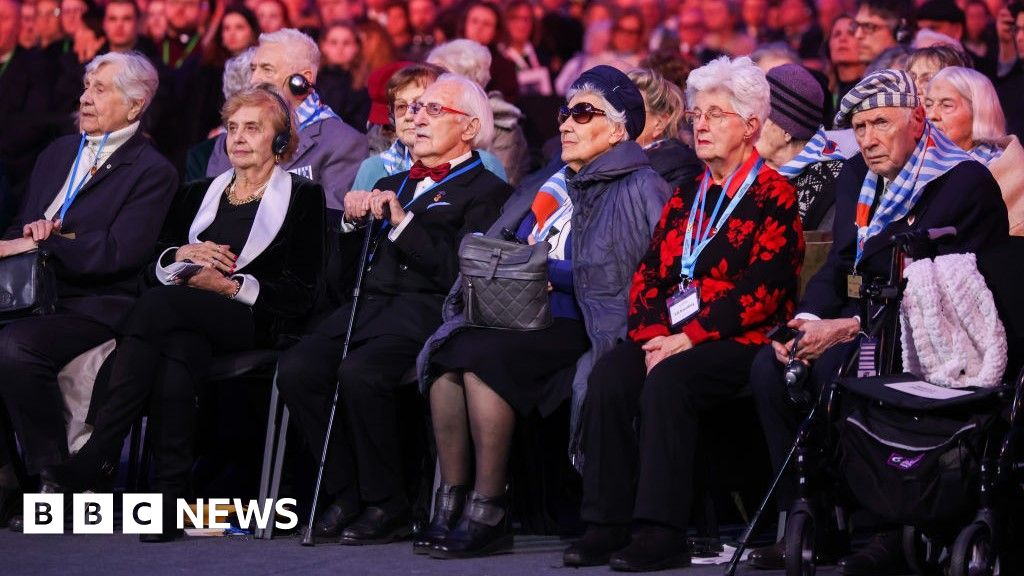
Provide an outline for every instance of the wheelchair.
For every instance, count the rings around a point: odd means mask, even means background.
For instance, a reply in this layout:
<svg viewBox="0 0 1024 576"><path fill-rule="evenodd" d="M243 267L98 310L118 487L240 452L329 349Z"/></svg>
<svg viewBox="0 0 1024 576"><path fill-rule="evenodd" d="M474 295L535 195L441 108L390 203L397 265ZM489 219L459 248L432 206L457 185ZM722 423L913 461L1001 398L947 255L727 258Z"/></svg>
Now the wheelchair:
<svg viewBox="0 0 1024 576"><path fill-rule="evenodd" d="M812 402L784 464L747 529L725 574L731 575L787 467L795 465L799 494L786 519L785 530L787 576L813 576L826 547L844 548L848 535L847 510L863 509L886 522L901 526L905 560L915 574L961 576L1024 574L1024 553L1020 545L1024 515L1022 430L1024 426L1024 372L1021 368L1024 345L1024 303L1016 281L1024 270L1021 261L1024 239L1015 239L978 261L1007 331L1010 361L1000 387L959 390L929 398L900 391L920 379L900 370L898 311L904 285L902 273L905 256L919 253L909 237L895 237L890 277L867 283L862 287L862 337L877 340L876 377L857 377L858 345L853 346L846 362Z"/></svg>

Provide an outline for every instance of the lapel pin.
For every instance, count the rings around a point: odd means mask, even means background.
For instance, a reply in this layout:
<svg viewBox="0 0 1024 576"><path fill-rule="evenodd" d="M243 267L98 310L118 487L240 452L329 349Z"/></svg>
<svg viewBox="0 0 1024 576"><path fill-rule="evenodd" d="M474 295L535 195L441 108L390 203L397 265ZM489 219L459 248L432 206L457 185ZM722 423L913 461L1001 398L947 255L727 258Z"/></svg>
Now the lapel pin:
<svg viewBox="0 0 1024 576"><path fill-rule="evenodd" d="M435 202L439 202L446 195L446 191L440 191L434 196L433 201Z"/></svg>

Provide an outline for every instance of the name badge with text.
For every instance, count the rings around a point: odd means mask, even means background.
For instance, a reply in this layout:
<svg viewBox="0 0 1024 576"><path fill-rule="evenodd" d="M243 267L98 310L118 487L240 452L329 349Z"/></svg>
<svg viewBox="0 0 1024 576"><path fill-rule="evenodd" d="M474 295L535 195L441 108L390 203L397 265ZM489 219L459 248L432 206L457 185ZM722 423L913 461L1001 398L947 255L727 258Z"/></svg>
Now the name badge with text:
<svg viewBox="0 0 1024 576"><path fill-rule="evenodd" d="M668 298L667 305L671 323L673 330L692 320L700 312L700 305L699 288L694 285L685 288L681 287L678 293Z"/></svg>

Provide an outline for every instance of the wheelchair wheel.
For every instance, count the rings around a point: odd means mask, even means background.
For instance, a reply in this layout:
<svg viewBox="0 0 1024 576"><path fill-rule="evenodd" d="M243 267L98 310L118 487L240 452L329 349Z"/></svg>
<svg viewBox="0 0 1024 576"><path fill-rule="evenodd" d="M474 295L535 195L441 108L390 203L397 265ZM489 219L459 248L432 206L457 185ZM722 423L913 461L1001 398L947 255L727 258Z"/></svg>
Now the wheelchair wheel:
<svg viewBox="0 0 1024 576"><path fill-rule="evenodd" d="M902 540L904 556L907 564L915 574L923 576L939 576L942 572L939 560L942 549L937 543L929 538L914 526L906 525L903 529L903 536Z"/></svg>
<svg viewBox="0 0 1024 576"><path fill-rule="evenodd" d="M984 522L974 522L962 530L954 543L951 554L949 576L991 576L996 573L996 552L994 544L992 527Z"/></svg>
<svg viewBox="0 0 1024 576"><path fill-rule="evenodd" d="M814 576L816 572L815 559L815 521L812 514L802 511L791 514L786 524L785 540L786 544L785 560L787 576Z"/></svg>

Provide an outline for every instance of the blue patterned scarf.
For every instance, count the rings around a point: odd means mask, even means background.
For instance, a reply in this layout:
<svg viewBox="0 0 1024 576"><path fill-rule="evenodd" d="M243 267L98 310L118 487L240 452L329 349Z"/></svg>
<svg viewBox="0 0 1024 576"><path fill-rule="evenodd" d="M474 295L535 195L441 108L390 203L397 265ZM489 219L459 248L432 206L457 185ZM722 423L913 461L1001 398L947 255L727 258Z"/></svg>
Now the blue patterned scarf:
<svg viewBox="0 0 1024 576"><path fill-rule="evenodd" d="M808 141L803 150L787 163L779 168L778 172L786 178L792 180L799 176L807 166L821 161L836 160L845 160L845 156L840 153L838 146L834 141L829 140L823 127L819 127L815 135Z"/></svg>
<svg viewBox="0 0 1024 576"><path fill-rule="evenodd" d="M546 240L553 233L555 228L564 228L564 223L571 218L573 207L572 201L566 192L566 174L567 166L563 166L548 179L540 188L534 199L531 209L536 219L536 223L531 233L538 242Z"/></svg>
<svg viewBox="0 0 1024 576"><path fill-rule="evenodd" d="M991 143L981 143L967 152L980 162L987 166L993 161L1001 156L1003 152L1003 149L996 145Z"/></svg>
<svg viewBox="0 0 1024 576"><path fill-rule="evenodd" d="M410 170L413 164L408 148L397 138L392 145L386 150L380 154L385 172L390 176L400 172Z"/></svg>
<svg viewBox="0 0 1024 576"><path fill-rule="evenodd" d="M308 126L314 123L331 117L338 118L337 114L327 105L322 103L317 92L314 89L299 106L296 110L296 115L299 125L295 128L299 131Z"/></svg>
<svg viewBox="0 0 1024 576"><path fill-rule="evenodd" d="M905 217L915 205L927 184L964 161L973 161L972 157L949 140L942 132L926 121L923 134L910 158L896 178L886 186L877 209L868 223L867 217L874 200L879 176L869 170L862 186L858 200L856 220L858 241L855 265L860 261L866 241L879 233L890 224Z"/></svg>

